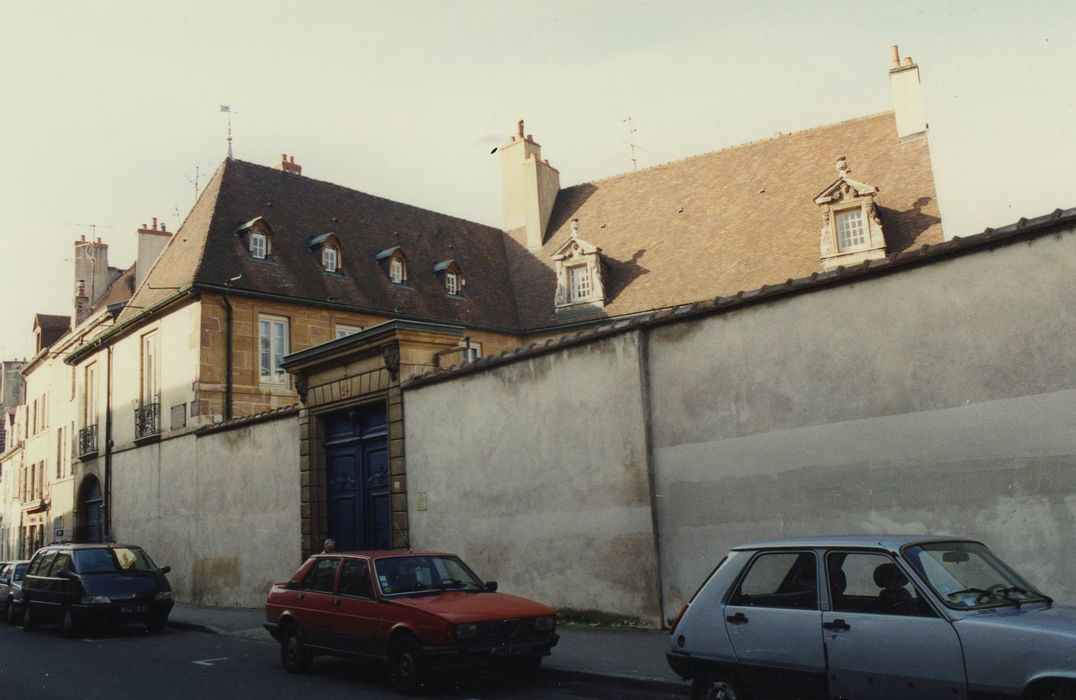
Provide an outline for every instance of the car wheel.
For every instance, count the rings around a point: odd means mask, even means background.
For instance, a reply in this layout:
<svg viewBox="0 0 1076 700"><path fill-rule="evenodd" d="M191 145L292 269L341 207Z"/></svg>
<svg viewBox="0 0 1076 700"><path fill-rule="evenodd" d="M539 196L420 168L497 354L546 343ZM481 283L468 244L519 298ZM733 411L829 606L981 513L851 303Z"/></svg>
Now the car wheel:
<svg viewBox="0 0 1076 700"><path fill-rule="evenodd" d="M24 631L29 632L34 631L37 627L37 623L36 616L33 615L31 606L25 603L22 608L22 626Z"/></svg>
<svg viewBox="0 0 1076 700"><path fill-rule="evenodd" d="M72 638L77 636L81 633L80 626L75 621L70 608L64 612L61 629L62 636L66 638Z"/></svg>
<svg viewBox="0 0 1076 700"><path fill-rule="evenodd" d="M21 610L13 601L9 601L7 609L7 624L10 626L16 626L21 620Z"/></svg>
<svg viewBox="0 0 1076 700"><path fill-rule="evenodd" d="M424 685L425 677L424 661L422 657L420 647L414 639L401 639L391 643L389 658L391 679L394 686L398 690L405 693L415 692Z"/></svg>
<svg viewBox="0 0 1076 700"><path fill-rule="evenodd" d="M290 626L283 631L281 642L281 656L282 664L289 673L303 673L309 669L311 662L311 656L305 648L301 633L294 626Z"/></svg>
<svg viewBox="0 0 1076 700"><path fill-rule="evenodd" d="M1076 697L1076 682L1057 681L1039 684L1024 695L1026 700L1067 700Z"/></svg>
<svg viewBox="0 0 1076 700"><path fill-rule="evenodd" d="M737 685L726 679L707 675L702 675L695 678L692 685L692 700L746 700L747 696Z"/></svg>
<svg viewBox="0 0 1076 700"><path fill-rule="evenodd" d="M149 619L146 623L146 630L150 633L158 633L163 630L167 623L167 615L163 616L155 616Z"/></svg>

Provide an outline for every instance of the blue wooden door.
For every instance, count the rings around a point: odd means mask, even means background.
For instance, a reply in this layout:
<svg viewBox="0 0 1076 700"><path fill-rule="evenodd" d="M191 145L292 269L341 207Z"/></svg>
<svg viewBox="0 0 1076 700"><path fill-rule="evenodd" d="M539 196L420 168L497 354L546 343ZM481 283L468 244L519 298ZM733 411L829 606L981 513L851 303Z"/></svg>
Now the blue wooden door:
<svg viewBox="0 0 1076 700"><path fill-rule="evenodd" d="M387 425L384 404L333 412L324 418L328 516L328 536L335 539L338 551L390 548L391 543Z"/></svg>
<svg viewBox="0 0 1076 700"><path fill-rule="evenodd" d="M83 485L81 502L79 507L80 513L81 526L76 533L76 540L86 542L101 542L104 536L103 527L104 522L103 513L103 500L99 481L94 476L89 475Z"/></svg>

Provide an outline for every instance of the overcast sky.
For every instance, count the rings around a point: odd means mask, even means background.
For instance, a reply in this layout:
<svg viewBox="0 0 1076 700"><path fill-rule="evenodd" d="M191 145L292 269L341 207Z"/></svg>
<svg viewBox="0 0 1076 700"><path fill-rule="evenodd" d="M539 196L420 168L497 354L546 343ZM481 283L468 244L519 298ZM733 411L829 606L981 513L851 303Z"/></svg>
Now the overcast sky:
<svg viewBox="0 0 1076 700"><path fill-rule="evenodd" d="M135 229L155 216L175 231L193 203L196 192L226 155L226 118L219 105L231 105L236 158L274 166L282 153L294 154L307 176L496 226L500 224L499 164L489 150L507 140L521 117L560 174L563 187L631 170L629 141L635 141L641 168L737 144L891 109L888 72L892 43L919 63L937 187L946 235L966 235L1076 204L1076 89L1076 2L841 2L640 2L636 1L456 2L33 2L0 0L0 159L0 294L0 358L30 355L34 313L73 313L72 243L92 229L110 245L109 264L127 268L135 257Z"/></svg>

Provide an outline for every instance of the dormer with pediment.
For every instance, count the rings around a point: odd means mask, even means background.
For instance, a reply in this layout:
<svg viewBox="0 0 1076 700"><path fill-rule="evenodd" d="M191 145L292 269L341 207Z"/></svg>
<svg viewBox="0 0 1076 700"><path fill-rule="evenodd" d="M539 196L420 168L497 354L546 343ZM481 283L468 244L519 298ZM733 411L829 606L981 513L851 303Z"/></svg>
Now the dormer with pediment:
<svg viewBox="0 0 1076 700"><path fill-rule="evenodd" d="M555 295L555 307L558 314L579 310L602 309L605 303L604 282L602 268L601 248L589 243L578 236L579 220L572 220L572 237L553 253L557 283Z"/></svg>
<svg viewBox="0 0 1076 700"><path fill-rule="evenodd" d="M886 241L875 203L880 188L851 179L846 157L841 156L836 163L838 178L814 199L815 204L822 208L824 221L820 234L820 258L823 269L828 271L841 266L852 266L868 260L884 258L886 254Z"/></svg>
<svg viewBox="0 0 1076 700"><path fill-rule="evenodd" d="M259 216L241 225L234 230L234 234L241 239L252 258L260 260L272 260L272 231L268 223L263 217Z"/></svg>

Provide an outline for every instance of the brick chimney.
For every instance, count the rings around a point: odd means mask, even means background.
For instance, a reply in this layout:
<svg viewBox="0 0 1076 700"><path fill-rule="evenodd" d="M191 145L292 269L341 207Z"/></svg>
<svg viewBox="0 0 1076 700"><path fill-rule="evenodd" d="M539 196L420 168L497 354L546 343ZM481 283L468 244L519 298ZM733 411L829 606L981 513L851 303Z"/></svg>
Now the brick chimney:
<svg viewBox="0 0 1076 700"><path fill-rule="evenodd" d="M281 171L297 175L301 175L302 171L302 166L296 163L294 155L281 154L281 160L278 167Z"/></svg>
<svg viewBox="0 0 1076 700"><path fill-rule="evenodd" d="M531 250L541 249L559 186L559 172L546 161L541 159L541 148L531 135L524 135L524 123L521 119L517 125L517 134L511 137L511 141L499 148L500 155L504 222L504 228L520 244Z"/></svg>
<svg viewBox="0 0 1076 700"><path fill-rule="evenodd" d="M906 56L902 63L897 45L892 45L890 79L898 136L901 141L925 136L928 128L923 107L919 71L918 67L910 56Z"/></svg>
<svg viewBox="0 0 1076 700"><path fill-rule="evenodd" d="M157 218L153 216L152 225L148 227L144 224L137 230L137 256L135 272L135 285L136 289L140 286L154 263L171 239L173 233L167 232L163 221L159 225Z"/></svg>
<svg viewBox="0 0 1076 700"><path fill-rule="evenodd" d="M87 299L86 310L92 307L102 296L114 278L108 267L108 245L103 243L99 237L94 241L87 241L83 234L75 243L74 262L74 280L77 291L81 287L81 295ZM82 320L77 318L78 299L76 295L76 324Z"/></svg>

